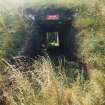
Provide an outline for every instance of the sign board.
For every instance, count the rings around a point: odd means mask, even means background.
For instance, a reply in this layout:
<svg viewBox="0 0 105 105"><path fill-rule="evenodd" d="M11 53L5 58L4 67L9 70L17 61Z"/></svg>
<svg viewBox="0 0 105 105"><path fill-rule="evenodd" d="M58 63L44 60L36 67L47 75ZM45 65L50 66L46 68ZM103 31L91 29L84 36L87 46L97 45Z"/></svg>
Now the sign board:
<svg viewBox="0 0 105 105"><path fill-rule="evenodd" d="M61 17L57 14L55 15L48 15L46 18L46 20L59 20L60 18Z"/></svg>

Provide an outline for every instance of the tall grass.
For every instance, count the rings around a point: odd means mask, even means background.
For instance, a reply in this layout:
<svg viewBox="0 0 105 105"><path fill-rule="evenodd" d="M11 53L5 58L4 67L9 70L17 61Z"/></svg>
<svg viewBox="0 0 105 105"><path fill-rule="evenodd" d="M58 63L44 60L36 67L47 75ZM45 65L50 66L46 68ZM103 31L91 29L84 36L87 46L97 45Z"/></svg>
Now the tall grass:
<svg viewBox="0 0 105 105"><path fill-rule="evenodd" d="M65 75L59 72L59 74L56 74L54 71L54 67L49 60L41 59L43 60L35 61L35 63L33 65L33 70L21 73L17 68L16 70L11 66L9 65L4 67L4 63L2 61L0 64L2 70L0 70L0 89L2 94L0 94L1 98L0 101L4 102L4 104L2 105L104 105L105 103L105 96L104 98L105 90L105 74L97 70L95 70L91 71L90 81L85 81L85 83L83 84L81 84L80 79L78 74L77 80L74 83L68 82L68 84L65 84L65 81L67 81L64 77L66 76Z"/></svg>

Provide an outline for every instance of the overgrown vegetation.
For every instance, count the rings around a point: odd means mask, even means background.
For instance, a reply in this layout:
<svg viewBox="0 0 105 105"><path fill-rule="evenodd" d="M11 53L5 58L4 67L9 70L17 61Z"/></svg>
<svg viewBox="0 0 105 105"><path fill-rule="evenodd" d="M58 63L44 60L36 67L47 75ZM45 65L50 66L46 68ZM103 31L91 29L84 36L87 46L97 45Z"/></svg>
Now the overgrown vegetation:
<svg viewBox="0 0 105 105"><path fill-rule="evenodd" d="M68 1L62 0L56 0L52 2L50 0L46 0L36 1L32 0L24 6L20 8L13 6L7 7L6 3L1 3L0 14L0 70L0 105L56 105L105 105L105 49L105 0L67 0ZM33 67L29 68L28 67L29 71L25 72L26 73L22 72L8 64L7 62L1 59L16 55L21 48L26 38L29 37L31 30L31 24L23 20L22 13L22 9L31 6L38 8L37 9L41 7L45 8L51 3L68 7L69 8L74 8L78 12L78 16L74 18L73 24L80 32L76 35L76 39L78 43L78 56L80 60L88 64L91 64L92 68L89 72L90 76L89 80L84 81L84 80L78 72L75 81L70 82L69 76L72 76L74 80L72 73L72 69L74 71L79 71L69 65L67 68L61 65L55 67L50 60L42 59L33 63ZM55 72L55 68L59 69L57 73ZM66 70L69 69L69 72Z"/></svg>
<svg viewBox="0 0 105 105"><path fill-rule="evenodd" d="M39 60L34 62L33 66L30 71L26 72L21 72L17 69L15 69L9 65L4 61L1 61L0 66L1 70L0 71L0 92L1 98L0 102L4 104L1 105L50 105L75 105L105 105L105 96L104 98L105 90L105 76L103 72L95 70L91 71L90 80L85 82L82 82L79 74L78 74L76 82L71 83L71 82L68 81L67 76L64 72L61 72L55 73L55 67L52 65L50 60L41 59ZM60 72L61 70L60 69L60 65L59 68ZM71 68L68 69L71 70ZM8 66L5 65L7 64Z"/></svg>

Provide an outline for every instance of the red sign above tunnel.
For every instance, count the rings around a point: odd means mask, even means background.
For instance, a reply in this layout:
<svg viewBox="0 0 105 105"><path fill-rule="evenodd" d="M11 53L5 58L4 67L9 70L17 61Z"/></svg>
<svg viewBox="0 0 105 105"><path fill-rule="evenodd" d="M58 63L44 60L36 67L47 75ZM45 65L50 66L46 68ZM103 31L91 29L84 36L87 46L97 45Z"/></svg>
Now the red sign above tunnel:
<svg viewBox="0 0 105 105"><path fill-rule="evenodd" d="M57 15L48 15L46 18L46 20L59 20L60 18L59 14L55 14Z"/></svg>

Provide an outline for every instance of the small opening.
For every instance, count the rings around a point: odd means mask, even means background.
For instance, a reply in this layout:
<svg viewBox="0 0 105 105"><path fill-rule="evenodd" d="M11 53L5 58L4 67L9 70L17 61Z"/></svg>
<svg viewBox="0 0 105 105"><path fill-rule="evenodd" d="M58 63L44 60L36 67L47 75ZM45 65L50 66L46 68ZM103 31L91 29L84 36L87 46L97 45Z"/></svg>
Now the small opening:
<svg viewBox="0 0 105 105"><path fill-rule="evenodd" d="M47 47L53 47L51 46L59 47L59 38L58 34L59 36L58 32L47 32Z"/></svg>

